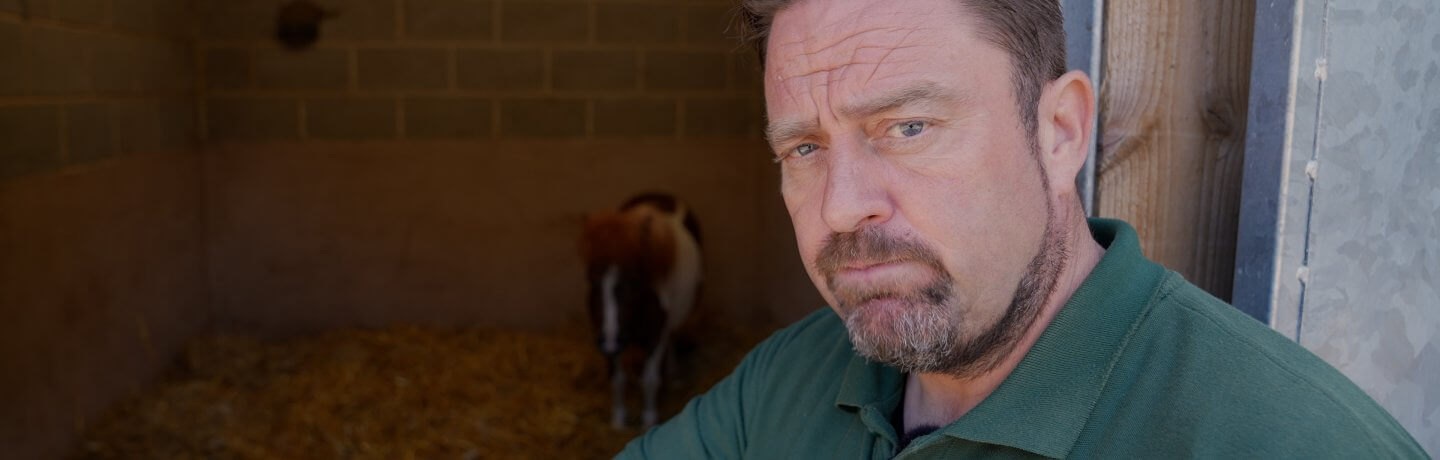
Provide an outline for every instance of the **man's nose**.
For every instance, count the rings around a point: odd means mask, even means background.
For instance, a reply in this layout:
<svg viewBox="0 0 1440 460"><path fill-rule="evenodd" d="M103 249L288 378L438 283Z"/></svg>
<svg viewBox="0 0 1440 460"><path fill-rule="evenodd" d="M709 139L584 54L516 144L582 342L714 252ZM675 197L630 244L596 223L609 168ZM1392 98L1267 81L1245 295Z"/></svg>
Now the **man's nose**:
<svg viewBox="0 0 1440 460"><path fill-rule="evenodd" d="M849 233L867 226L884 222L890 218L893 211L883 170L882 159L865 142L854 142L841 145L832 145L830 149L825 194L822 209L823 218L832 231L839 233Z"/></svg>

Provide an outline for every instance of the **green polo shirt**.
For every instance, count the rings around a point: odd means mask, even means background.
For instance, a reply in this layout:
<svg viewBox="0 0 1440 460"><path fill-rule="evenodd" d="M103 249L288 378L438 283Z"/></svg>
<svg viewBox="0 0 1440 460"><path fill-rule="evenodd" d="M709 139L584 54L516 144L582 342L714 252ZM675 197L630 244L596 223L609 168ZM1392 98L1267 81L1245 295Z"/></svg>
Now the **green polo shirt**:
<svg viewBox="0 0 1440 460"><path fill-rule="evenodd" d="M775 334L752 350L732 374L690 402L680 414L630 443L618 458L717 458L804 459L982 457L1015 458L1426 458L1424 451L1391 416L1345 377L1305 349L1142 256L1134 229L1118 220L1091 219L1092 236L1108 251L1008 378L993 393L963 417L897 451L897 431L890 421L903 396L904 374L855 355L842 322L828 307Z"/></svg>

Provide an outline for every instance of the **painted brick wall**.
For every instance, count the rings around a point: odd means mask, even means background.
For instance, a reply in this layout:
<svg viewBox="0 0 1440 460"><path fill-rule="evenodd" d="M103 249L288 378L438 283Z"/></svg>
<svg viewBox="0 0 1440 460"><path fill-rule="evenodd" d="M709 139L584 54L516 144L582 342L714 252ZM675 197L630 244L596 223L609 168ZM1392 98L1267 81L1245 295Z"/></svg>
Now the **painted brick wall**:
<svg viewBox="0 0 1440 460"><path fill-rule="evenodd" d="M0 442L6 458L65 458L76 451L78 434L107 405L146 386L170 361L181 345L204 326L208 293L203 238L202 164L197 151L195 66L189 0L0 0L0 318Z"/></svg>
<svg viewBox="0 0 1440 460"><path fill-rule="evenodd" d="M0 181L122 155L194 150L197 137L194 120L194 60L190 46L189 0L0 0L0 131Z"/></svg>
<svg viewBox="0 0 1440 460"><path fill-rule="evenodd" d="M284 50L271 37L278 0L198 0L205 138L213 142L299 140L405 139L672 139L757 138L763 111L756 67L725 30L733 3L725 0L637 0L331 0L319 2L339 15L324 24L316 47L298 52Z"/></svg>
<svg viewBox="0 0 1440 460"><path fill-rule="evenodd" d="M646 188L673 190L695 204L706 227L707 279L700 314L763 328L821 306L800 265L778 193L778 176L759 137L762 108L755 70L724 32L729 0L582 1L321 0L339 13L314 50L286 52L269 39L279 0L0 0L0 316L0 443L15 458L58 458L75 452L77 435L108 404L147 385L192 334L213 328L278 333L405 322L546 327L583 312L583 280L573 248L580 216Z"/></svg>
<svg viewBox="0 0 1440 460"><path fill-rule="evenodd" d="M729 324L767 325L794 319L823 305L802 269L779 194L778 173L760 136L763 108L758 70L727 29L734 0L315 0L338 15L323 25L319 42L306 51L287 51L271 37L280 0L196 0L202 129L206 140L209 235L216 327L285 334L337 327L400 323L481 324L545 328L584 314L585 280L575 248L583 213L614 206L641 190L670 190L693 204L706 231L706 291L696 309Z"/></svg>

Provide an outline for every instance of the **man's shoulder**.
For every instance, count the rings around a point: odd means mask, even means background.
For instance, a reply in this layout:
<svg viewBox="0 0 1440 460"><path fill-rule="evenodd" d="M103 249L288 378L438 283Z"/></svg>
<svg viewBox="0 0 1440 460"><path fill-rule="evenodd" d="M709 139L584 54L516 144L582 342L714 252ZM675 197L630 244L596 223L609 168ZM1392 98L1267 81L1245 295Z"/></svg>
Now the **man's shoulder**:
<svg viewBox="0 0 1440 460"><path fill-rule="evenodd" d="M1193 361L1198 369L1214 366L1213 371L1194 377L1198 380L1212 379L1237 385L1245 384L1245 376L1272 375L1294 385L1281 388L1258 386L1249 386L1254 391L1262 393L1274 392L1276 398L1297 397L1309 398L1320 397L1339 400L1358 399L1368 404L1374 403L1343 374L1292 340L1171 272L1162 283L1144 327L1150 333L1148 337L1163 349L1170 348L1186 361Z"/></svg>
<svg viewBox="0 0 1440 460"><path fill-rule="evenodd" d="M1152 391L1144 400L1152 405L1143 409L1131 406L1131 410L1185 412L1181 417L1197 427L1196 437L1208 432L1211 439L1232 441L1232 448L1251 449L1262 443L1269 449L1334 449L1340 446L1347 452L1366 455L1405 456L1418 452L1418 446L1392 417L1344 375L1305 348L1172 272L1162 281L1143 319L1137 324L1131 344L1126 347L1128 380Z"/></svg>
<svg viewBox="0 0 1440 460"><path fill-rule="evenodd" d="M746 358L745 366L767 368L780 364L790 368L798 360L816 362L819 354L832 354L836 349L850 350L849 344L843 322L834 311L827 307L822 307L796 322L777 331L757 345ZM821 362L833 366L847 364L849 360L839 363Z"/></svg>

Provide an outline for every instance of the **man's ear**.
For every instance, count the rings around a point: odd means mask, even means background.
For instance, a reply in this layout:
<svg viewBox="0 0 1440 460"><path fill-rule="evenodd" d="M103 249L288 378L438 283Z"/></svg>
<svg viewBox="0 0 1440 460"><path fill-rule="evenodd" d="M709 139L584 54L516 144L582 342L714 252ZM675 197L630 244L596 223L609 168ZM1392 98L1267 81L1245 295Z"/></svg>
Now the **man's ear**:
<svg viewBox="0 0 1440 460"><path fill-rule="evenodd" d="M1095 114L1095 97L1092 83L1085 73L1077 70L1069 72L1044 86L1038 108L1037 121L1040 160L1044 163L1052 192L1056 194L1075 193L1075 179L1085 161L1092 143Z"/></svg>

